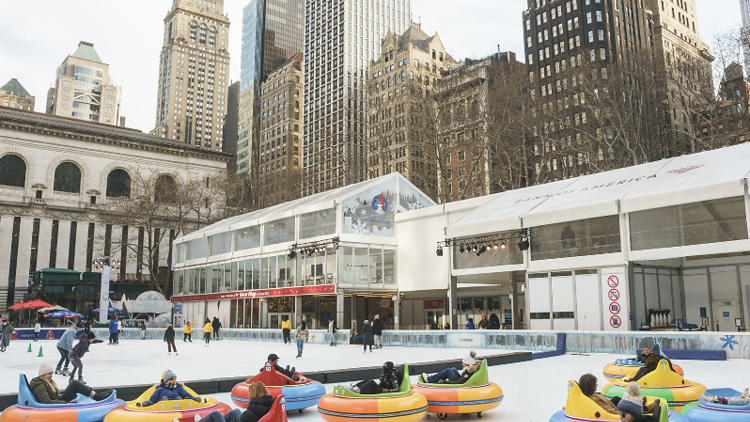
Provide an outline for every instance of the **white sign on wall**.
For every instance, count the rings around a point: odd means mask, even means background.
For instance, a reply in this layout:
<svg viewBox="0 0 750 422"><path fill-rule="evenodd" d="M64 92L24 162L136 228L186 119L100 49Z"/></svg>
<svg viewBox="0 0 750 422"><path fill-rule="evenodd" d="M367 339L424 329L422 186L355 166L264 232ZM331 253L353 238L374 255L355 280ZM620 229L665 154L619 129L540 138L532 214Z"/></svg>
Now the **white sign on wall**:
<svg viewBox="0 0 750 422"><path fill-rule="evenodd" d="M601 275L602 293L602 305L603 323L604 331L626 331L629 329L628 308L628 285L625 273L621 271L602 271Z"/></svg>

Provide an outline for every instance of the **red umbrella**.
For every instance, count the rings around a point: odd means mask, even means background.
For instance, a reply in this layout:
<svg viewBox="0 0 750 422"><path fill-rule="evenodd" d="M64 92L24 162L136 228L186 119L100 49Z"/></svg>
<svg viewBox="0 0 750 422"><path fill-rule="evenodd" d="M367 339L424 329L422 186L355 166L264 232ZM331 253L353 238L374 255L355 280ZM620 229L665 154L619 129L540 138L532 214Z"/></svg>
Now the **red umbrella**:
<svg viewBox="0 0 750 422"><path fill-rule="evenodd" d="M25 309L32 309L48 307L54 306L43 301L38 299L37 299L35 300L27 303L27 308Z"/></svg>
<svg viewBox="0 0 750 422"><path fill-rule="evenodd" d="M14 310L29 309L26 307L28 304L28 302L20 302L8 308L8 309L12 310Z"/></svg>

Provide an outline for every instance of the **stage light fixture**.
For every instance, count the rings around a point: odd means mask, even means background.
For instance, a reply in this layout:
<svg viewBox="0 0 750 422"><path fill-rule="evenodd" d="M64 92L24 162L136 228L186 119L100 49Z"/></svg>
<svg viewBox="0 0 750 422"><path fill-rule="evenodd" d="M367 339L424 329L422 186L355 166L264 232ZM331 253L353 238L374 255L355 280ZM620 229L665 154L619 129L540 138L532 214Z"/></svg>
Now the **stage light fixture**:
<svg viewBox="0 0 750 422"><path fill-rule="evenodd" d="M506 242L502 242L500 245L500 249L504 249L502 250L506 249L507 245L506 246Z"/></svg>
<svg viewBox="0 0 750 422"><path fill-rule="evenodd" d="M459 249L459 252L463 254L465 251L464 245L461 245Z"/></svg>
<svg viewBox="0 0 750 422"><path fill-rule="evenodd" d="M477 252L477 245L472 245L472 252Z"/></svg>
<svg viewBox="0 0 750 422"><path fill-rule="evenodd" d="M499 247L497 243L496 242L493 246L493 249L495 250L499 249L497 248Z"/></svg>
<svg viewBox="0 0 750 422"><path fill-rule="evenodd" d="M443 249L439 247L438 247L436 251L436 253L438 257L442 257L443 255Z"/></svg>
<svg viewBox="0 0 750 422"><path fill-rule="evenodd" d="M517 243L519 250L524 251L528 250L529 248L529 243L528 239L525 238L519 242Z"/></svg>

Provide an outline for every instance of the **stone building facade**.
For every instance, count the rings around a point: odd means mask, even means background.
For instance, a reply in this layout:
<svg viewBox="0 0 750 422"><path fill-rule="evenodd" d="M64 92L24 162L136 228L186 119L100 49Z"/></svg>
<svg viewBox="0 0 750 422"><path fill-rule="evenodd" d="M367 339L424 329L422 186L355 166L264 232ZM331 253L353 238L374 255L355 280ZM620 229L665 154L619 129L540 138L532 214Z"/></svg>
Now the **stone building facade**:
<svg viewBox="0 0 750 422"><path fill-rule="evenodd" d="M148 266L142 268L133 250L112 244L120 233L126 233L125 241L135 244L143 239L138 227L125 228L106 225L101 214L113 197L130 197L134 172L158 173L158 178L175 183L182 180L202 180L224 172L230 157L223 153L204 150L130 129L31 112L0 107L0 257L0 310L22 299L32 286L31 278L37 270L48 268L68 269L84 273L91 271L92 258L106 253L123 259L122 269L113 279L121 281L139 279L150 274ZM168 267L171 254L169 241L161 242L158 267ZM194 219L186 227L198 228L201 221ZM165 235L171 242L180 233ZM90 307L78 308L78 312L89 312Z"/></svg>
<svg viewBox="0 0 750 422"><path fill-rule="evenodd" d="M2 106L24 110L33 111L35 106L35 97L29 94L16 78L13 78L0 88L0 106Z"/></svg>

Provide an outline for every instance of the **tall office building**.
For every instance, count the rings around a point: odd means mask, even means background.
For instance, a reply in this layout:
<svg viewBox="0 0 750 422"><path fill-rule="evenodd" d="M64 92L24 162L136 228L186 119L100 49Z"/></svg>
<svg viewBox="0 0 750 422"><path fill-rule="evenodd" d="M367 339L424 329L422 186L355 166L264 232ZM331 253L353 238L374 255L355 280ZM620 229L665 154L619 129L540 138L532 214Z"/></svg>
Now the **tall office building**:
<svg viewBox="0 0 750 422"><path fill-rule="evenodd" d="M255 179L259 178L257 162L259 158L260 86L267 78L270 73L289 60L303 48L304 40L303 36L304 0L253 0L244 8L243 17L242 59L240 86L240 113L236 172L251 173Z"/></svg>
<svg viewBox="0 0 750 422"><path fill-rule="evenodd" d="M321 1L307 1L305 8L305 60L304 65L305 79L303 119L304 124L303 141L303 195L310 195L363 180L367 177L365 101L366 76L370 62L379 58L382 40L387 32L403 33L411 21L411 0L343 0Z"/></svg>
<svg viewBox="0 0 750 422"><path fill-rule="evenodd" d="M81 41L73 54L68 56L57 69L55 80L55 86L48 91L47 106L46 113L114 125L118 125L120 120L120 101L122 88L114 85L109 74L109 65L101 60L92 43Z"/></svg>
<svg viewBox="0 0 750 422"><path fill-rule="evenodd" d="M228 50L230 21L223 11L223 0L174 0L172 8L164 19L163 47L160 58L158 92L155 129L151 133L160 137L184 142L195 146L222 152L224 117L227 113L230 57Z"/></svg>
<svg viewBox="0 0 750 422"><path fill-rule="evenodd" d="M13 78L0 88L0 105L13 108L31 111L34 111L35 103L35 97L30 95L15 77Z"/></svg>
<svg viewBox="0 0 750 422"><path fill-rule="evenodd" d="M742 21L742 29L745 40L750 36L750 0L740 0L740 5ZM747 41L743 43L743 52L745 63L745 73L750 72L750 45Z"/></svg>

